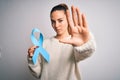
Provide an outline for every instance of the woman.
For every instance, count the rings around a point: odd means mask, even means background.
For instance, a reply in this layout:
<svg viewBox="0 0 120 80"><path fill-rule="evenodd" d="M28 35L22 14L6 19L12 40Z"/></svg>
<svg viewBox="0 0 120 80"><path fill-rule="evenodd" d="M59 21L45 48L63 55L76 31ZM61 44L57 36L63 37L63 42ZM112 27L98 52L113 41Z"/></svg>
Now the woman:
<svg viewBox="0 0 120 80"><path fill-rule="evenodd" d="M72 18L70 17L70 13L68 8L66 4L59 4L52 8L51 12L50 13L51 22L52 26L56 33L56 36L53 37L49 39L44 40L43 47L46 49L50 56L50 62L48 63L44 60L42 56L39 56L39 57L36 64L34 65L31 58L36 47L38 46L34 46L28 49L28 62L30 70L34 76L35 76L41 80L75 80L75 74L78 80L80 80L79 71L77 67L78 62L85 59L91 55L95 50L95 42L93 37L91 33L89 32L88 27L86 20L85 15L80 12L78 8L76 8L73 6L71 7L72 13Z"/></svg>

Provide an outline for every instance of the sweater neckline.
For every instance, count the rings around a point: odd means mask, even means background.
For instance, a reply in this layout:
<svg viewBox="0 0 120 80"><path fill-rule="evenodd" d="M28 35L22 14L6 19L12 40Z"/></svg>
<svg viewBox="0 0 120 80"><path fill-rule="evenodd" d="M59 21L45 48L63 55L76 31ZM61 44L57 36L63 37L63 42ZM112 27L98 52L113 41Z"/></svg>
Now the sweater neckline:
<svg viewBox="0 0 120 80"><path fill-rule="evenodd" d="M54 37L53 35L52 40L58 41L56 42L59 42L59 39L55 38L55 36ZM64 38L69 38L67 39L71 38L71 34L70 36Z"/></svg>

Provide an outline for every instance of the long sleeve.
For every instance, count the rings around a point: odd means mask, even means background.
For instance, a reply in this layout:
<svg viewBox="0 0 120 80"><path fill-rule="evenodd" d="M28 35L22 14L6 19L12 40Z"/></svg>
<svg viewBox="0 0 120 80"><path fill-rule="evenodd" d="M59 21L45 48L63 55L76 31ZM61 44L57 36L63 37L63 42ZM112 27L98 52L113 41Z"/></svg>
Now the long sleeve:
<svg viewBox="0 0 120 80"><path fill-rule="evenodd" d="M84 44L80 46L74 47L74 54L76 62L78 62L87 58L92 55L92 54L95 50L96 48L96 44L94 38L94 37L91 32L90 35L91 37L89 41Z"/></svg>
<svg viewBox="0 0 120 80"><path fill-rule="evenodd" d="M42 65L41 56L37 59L37 60L36 64L33 64L32 60L33 59L28 57L27 60L28 58L28 66L33 76L37 77L35 78L40 78L41 74L42 67L40 66Z"/></svg>

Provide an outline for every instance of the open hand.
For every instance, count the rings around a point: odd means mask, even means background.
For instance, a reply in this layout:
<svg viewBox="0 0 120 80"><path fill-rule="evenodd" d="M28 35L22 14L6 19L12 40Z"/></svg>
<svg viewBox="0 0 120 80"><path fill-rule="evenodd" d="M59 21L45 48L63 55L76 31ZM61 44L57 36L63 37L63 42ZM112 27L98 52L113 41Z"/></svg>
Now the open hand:
<svg viewBox="0 0 120 80"><path fill-rule="evenodd" d="M71 38L67 39L69 38L63 39L61 39L60 42L71 44L75 46L79 46L83 44L88 41L90 37L87 23L86 19L84 14L81 14L81 13L79 9L74 7L74 6L71 7L72 13L72 18L71 18L69 9L68 11L67 9L66 14L69 26L70 29L69 32L71 36Z"/></svg>

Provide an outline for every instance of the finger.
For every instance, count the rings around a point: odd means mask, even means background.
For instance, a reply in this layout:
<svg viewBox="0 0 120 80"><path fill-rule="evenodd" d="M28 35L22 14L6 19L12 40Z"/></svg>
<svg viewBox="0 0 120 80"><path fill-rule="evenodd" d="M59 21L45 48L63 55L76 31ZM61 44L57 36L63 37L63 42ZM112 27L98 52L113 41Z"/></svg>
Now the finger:
<svg viewBox="0 0 120 80"><path fill-rule="evenodd" d="M82 20L81 13L79 9L80 8L76 8L76 10L78 18L78 22L79 26L82 26Z"/></svg>
<svg viewBox="0 0 120 80"><path fill-rule="evenodd" d="M72 12L72 16L74 24L74 26L77 26L78 24L78 22L76 10L74 6L71 7Z"/></svg>
<svg viewBox="0 0 120 80"><path fill-rule="evenodd" d="M30 53L29 56L32 57L33 55L33 53Z"/></svg>
<svg viewBox="0 0 120 80"><path fill-rule="evenodd" d="M28 53L29 56L32 57L34 53L34 50L29 50Z"/></svg>
<svg viewBox="0 0 120 80"><path fill-rule="evenodd" d="M34 46L30 48L29 47L28 52L30 54L34 52L34 50L39 46Z"/></svg>
<svg viewBox="0 0 120 80"><path fill-rule="evenodd" d="M71 18L69 9L68 11L67 9L66 14L68 22L68 23L71 29L75 28L74 27L73 20Z"/></svg>
<svg viewBox="0 0 120 80"><path fill-rule="evenodd" d="M79 34L80 33L82 33L83 28L82 27L78 27Z"/></svg>
<svg viewBox="0 0 120 80"><path fill-rule="evenodd" d="M29 49L35 49L39 46L33 46Z"/></svg>
<svg viewBox="0 0 120 80"><path fill-rule="evenodd" d="M88 27L87 21L85 15L83 13L82 15L83 27L86 28Z"/></svg>
<svg viewBox="0 0 120 80"><path fill-rule="evenodd" d="M29 53L33 53L35 49L31 49L27 52Z"/></svg>
<svg viewBox="0 0 120 80"><path fill-rule="evenodd" d="M34 52L34 50L28 50L28 54L29 56L33 54Z"/></svg>

